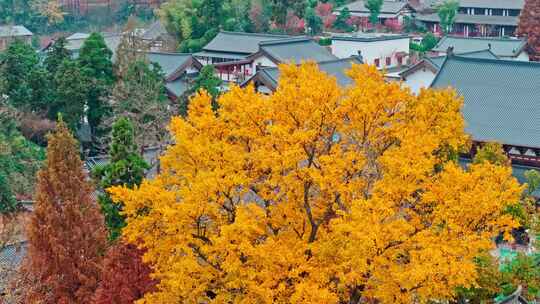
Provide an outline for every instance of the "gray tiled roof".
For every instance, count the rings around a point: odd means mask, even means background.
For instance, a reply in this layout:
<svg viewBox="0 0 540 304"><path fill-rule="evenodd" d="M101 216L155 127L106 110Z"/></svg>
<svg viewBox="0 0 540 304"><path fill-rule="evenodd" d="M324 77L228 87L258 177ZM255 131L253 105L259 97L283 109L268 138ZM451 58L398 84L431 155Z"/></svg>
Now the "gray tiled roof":
<svg viewBox="0 0 540 304"><path fill-rule="evenodd" d="M503 9L514 9L519 10L523 9L524 5L524 0L459 0L459 6L462 8L480 8ZM430 7L434 8L441 4L445 2L445 0L424 0L424 7Z"/></svg>
<svg viewBox="0 0 540 304"><path fill-rule="evenodd" d="M143 159L150 165L154 165L146 172L146 177L150 178L155 176L157 172L157 165L159 161L161 150L157 147L148 147L144 149ZM103 166L108 164L110 160L108 155L98 155L100 156L88 157L84 160L84 165L90 172L97 166Z"/></svg>
<svg viewBox="0 0 540 304"><path fill-rule="evenodd" d="M142 34L142 38L146 40L153 40L158 38L163 35L168 35L168 33L164 26L162 25L161 21L158 20L150 25L150 27Z"/></svg>
<svg viewBox="0 0 540 304"><path fill-rule="evenodd" d="M72 52L74 57L77 58L80 50L84 43L84 41L91 35L86 33L76 33L66 38L67 41L66 48ZM122 34L118 33L101 33L107 46L113 53L113 60L115 57L116 51L121 41Z"/></svg>
<svg viewBox="0 0 540 304"><path fill-rule="evenodd" d="M477 15L457 14L455 18L455 24L473 24L494 25L517 26L519 17L515 16L478 15ZM440 22L440 19L437 13L430 14L420 14L416 16L416 20L427 22Z"/></svg>
<svg viewBox="0 0 540 304"><path fill-rule="evenodd" d="M351 35L350 34L346 35L339 35L339 34L332 36L332 40L354 41L363 42L373 42L391 40L406 39L410 39L410 36L405 34L391 34L369 33L356 33Z"/></svg>
<svg viewBox="0 0 540 304"><path fill-rule="evenodd" d="M485 49L487 50L481 50L468 52L462 53L458 53L459 56L463 57L474 58L493 59L499 59L499 57L489 49Z"/></svg>
<svg viewBox="0 0 540 304"><path fill-rule="evenodd" d="M182 95L188 90L189 86L185 79L179 78L175 80L170 82L166 82L166 87L168 91L169 91L177 97Z"/></svg>
<svg viewBox="0 0 540 304"><path fill-rule="evenodd" d="M348 58L323 62L319 62L318 65L319 69L324 72L331 76L335 77L339 85L344 86L350 85L353 81L346 75L346 71L350 69L353 64L362 64L363 62L357 57L352 57ZM258 72L265 74L263 75L275 85L273 86L277 86L280 76L280 72L278 68L266 68Z"/></svg>
<svg viewBox="0 0 540 304"><path fill-rule="evenodd" d="M285 39L277 41L264 42L260 43L260 49L273 58L282 63L300 63L308 60L317 62L328 61L337 59L337 57L331 54L328 49L308 38L292 38L290 39Z"/></svg>
<svg viewBox="0 0 540 304"><path fill-rule="evenodd" d="M0 269L5 268L17 268L21 263L26 253L27 245L26 241L18 244L9 245L4 248L0 251Z"/></svg>
<svg viewBox="0 0 540 304"><path fill-rule="evenodd" d="M383 3L381 9L381 13L385 13L396 14L407 6L407 2L405 1L383 1ZM343 7L347 7L351 12L362 12L369 13L369 11L365 6L365 2L362 0L358 1L356 1L346 5ZM337 10L341 10L341 7L340 9Z"/></svg>
<svg viewBox="0 0 540 304"><path fill-rule="evenodd" d="M463 114L466 124L466 130L476 141L496 141L504 144L528 147L540 147L540 63L503 60L468 58L457 56L447 57L431 86L437 88L454 87L464 98Z"/></svg>
<svg viewBox="0 0 540 304"><path fill-rule="evenodd" d="M220 52L206 51L203 51L192 54L196 57L216 57L235 60L240 60L245 59L248 55L252 54L243 53L245 54L231 53Z"/></svg>
<svg viewBox="0 0 540 304"><path fill-rule="evenodd" d="M473 58L494 59L499 59L491 50L487 49L486 50L482 50L462 53L457 54L462 57ZM446 59L446 55L441 55L443 56L429 57L423 58L425 59L432 63L435 67L439 69L442 65Z"/></svg>
<svg viewBox="0 0 540 304"><path fill-rule="evenodd" d="M0 37L15 37L28 36L32 36L33 34L25 27L21 25L3 25L5 26L0 26Z"/></svg>
<svg viewBox="0 0 540 304"><path fill-rule="evenodd" d="M424 59L430 62L435 67L438 69L441 67L443 62L445 61L446 57L444 54L443 56L429 57L425 57Z"/></svg>
<svg viewBox="0 0 540 304"><path fill-rule="evenodd" d="M472 38L449 36L444 36L439 42L433 50L433 51L446 52L449 47L453 47L456 54L489 49L491 44L491 50L495 55L505 57L511 57L519 55L526 45L526 41L524 39L506 38Z"/></svg>
<svg viewBox="0 0 540 304"><path fill-rule="evenodd" d="M191 54L183 53L170 53L154 52L147 53L147 59L151 62L159 64L163 71L166 77L170 76L174 72L189 60L192 56Z"/></svg>
<svg viewBox="0 0 540 304"><path fill-rule="evenodd" d="M286 38L290 38L292 36L254 33L234 32L220 31L217 36L208 43L203 49L204 51L233 53L240 54L244 54L248 55L257 52L259 49L259 43L261 42Z"/></svg>
<svg viewBox="0 0 540 304"><path fill-rule="evenodd" d="M519 10L523 9L524 5L524 0L460 0L460 7L479 8L505 9L514 9Z"/></svg>

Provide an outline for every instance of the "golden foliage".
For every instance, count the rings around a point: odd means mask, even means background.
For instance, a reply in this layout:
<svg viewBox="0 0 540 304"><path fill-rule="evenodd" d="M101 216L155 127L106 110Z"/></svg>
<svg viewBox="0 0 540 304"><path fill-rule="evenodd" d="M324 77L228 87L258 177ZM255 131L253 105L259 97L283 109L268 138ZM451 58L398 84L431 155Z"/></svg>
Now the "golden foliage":
<svg viewBox="0 0 540 304"><path fill-rule="evenodd" d="M32 7L38 12L47 18L48 24L52 24L52 25L61 23L64 21L64 17L66 13L62 11L62 7L61 3L57 0L32 0Z"/></svg>
<svg viewBox="0 0 540 304"><path fill-rule="evenodd" d="M473 257L492 248L491 236L516 225L515 221L503 212L505 205L518 201L522 189L511 175L511 168L485 163L472 165L466 170L448 160L467 144L460 112L462 101L452 90L423 90L417 97L396 83L385 83L382 75L372 66L354 66L349 72L355 84L346 88L339 87L334 79L319 71L315 64L306 63L300 66L281 66L281 87L269 97L256 94L252 87L246 89L234 88L219 99L220 108L216 114L211 110L211 97L203 92L192 99L187 119L175 118L170 127L176 142L162 158L162 173L154 180L145 181L137 190L115 187L110 190L116 200L124 202L127 225L123 232L130 241L148 250L144 260L154 265L155 277L160 280L159 291L146 296L141 303L357 303L362 299L375 299L382 303L406 303L453 298L456 286L473 286L477 275Z"/></svg>

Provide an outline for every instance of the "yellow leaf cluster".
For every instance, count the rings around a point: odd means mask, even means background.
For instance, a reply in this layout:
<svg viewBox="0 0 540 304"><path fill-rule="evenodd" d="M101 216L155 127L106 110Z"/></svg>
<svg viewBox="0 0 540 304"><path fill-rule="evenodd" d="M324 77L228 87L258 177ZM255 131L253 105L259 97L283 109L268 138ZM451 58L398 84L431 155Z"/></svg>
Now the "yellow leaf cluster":
<svg viewBox="0 0 540 304"><path fill-rule="evenodd" d="M42 15L46 17L48 21L48 23L52 25L61 23L64 21L64 17L66 13L62 11L62 7L61 3L57 0L32 0L31 3L33 9L34 9Z"/></svg>
<svg viewBox="0 0 540 304"><path fill-rule="evenodd" d="M162 158L162 174L133 190L117 187L110 190L116 200L124 202L127 225L123 232L130 241L148 249L144 259L153 265L155 278L160 280L159 291L145 296L139 303L357 303L362 300L374 300L380 303L419 303L453 298L456 286L474 286L477 275L473 257L492 248L492 236L517 224L503 213L505 206L517 202L522 190L508 168L487 163L475 164L465 169L449 160L468 143L460 110L463 102L452 90L424 90L417 97L396 83L386 83L374 66L356 65L348 73L355 83L344 89L310 62L297 66L281 66L281 85L272 96L256 94L253 88L234 88L219 98L220 107L216 113L212 111L210 97L202 92L191 100L188 118L174 118L170 128L175 141Z"/></svg>

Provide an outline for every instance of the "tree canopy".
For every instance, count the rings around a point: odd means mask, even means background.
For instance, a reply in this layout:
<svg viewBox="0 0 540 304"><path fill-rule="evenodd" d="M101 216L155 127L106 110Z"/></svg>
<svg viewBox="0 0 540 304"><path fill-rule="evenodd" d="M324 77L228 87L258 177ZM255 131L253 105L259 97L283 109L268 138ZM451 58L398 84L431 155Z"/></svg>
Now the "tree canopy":
<svg viewBox="0 0 540 304"><path fill-rule="evenodd" d="M155 290L156 281L150 279L151 268L140 260L144 251L139 249L135 246L121 242L117 242L109 250L104 260L102 269L103 269L99 286L94 295L92 304L132 304L139 299L145 294Z"/></svg>
<svg viewBox="0 0 540 304"><path fill-rule="evenodd" d="M102 135L99 129L98 129L109 113L108 104L105 99L108 98L115 80L113 72L112 55L112 51L108 48L102 35L94 32L83 43L78 60L81 68L84 74L88 79L90 84L88 92L87 103L87 117L91 130L92 135L98 137Z"/></svg>
<svg viewBox="0 0 540 304"><path fill-rule="evenodd" d="M131 64L126 74L121 80L117 82L114 88L112 106L115 117L127 117L133 125L136 145L142 150L146 147L158 144L163 144L167 134L166 126L169 121L171 115L164 82L164 75L159 65L155 63L150 64L144 59L140 59Z"/></svg>
<svg viewBox="0 0 540 304"><path fill-rule="evenodd" d="M70 51L66 49L67 41L65 37L61 37L55 40L47 54L46 58L44 60L44 65L46 69L50 74L55 74L59 67L63 62L63 61L71 59L71 55Z"/></svg>
<svg viewBox="0 0 540 304"><path fill-rule="evenodd" d="M109 151L110 162L106 165L95 168L92 172L98 186L99 190L103 191L111 186L124 185L122 186L133 187L139 185L142 181L146 169L148 169L148 165L140 155L136 143L135 145L133 125L127 118L121 117L114 124L112 128L112 140ZM110 197L106 192L99 195L98 200L105 218L105 222L109 232L109 239L114 240L118 238L121 234L121 228L125 226L124 218L120 213L122 209L122 204L118 203L113 203Z"/></svg>
<svg viewBox="0 0 540 304"><path fill-rule="evenodd" d="M449 0L444 2L437 7L437 13L440 19L440 24L442 31L446 34L451 32L455 19L459 6L459 2L454 0Z"/></svg>
<svg viewBox="0 0 540 304"><path fill-rule="evenodd" d="M365 4L366 8L370 11L369 20L369 22L373 25L379 24L378 23L378 17L382 8L383 0L368 0Z"/></svg>
<svg viewBox="0 0 540 304"><path fill-rule="evenodd" d="M530 59L536 61L540 61L540 1L536 0L526 0L520 16L518 25L517 34L521 36L526 36L528 40L528 48Z"/></svg>
<svg viewBox="0 0 540 304"><path fill-rule="evenodd" d="M12 108L0 101L0 213L15 211L17 204L16 197L28 199L32 196L37 172L40 168L45 155L43 149L35 144L29 141L20 133L17 118Z"/></svg>
<svg viewBox="0 0 540 304"><path fill-rule="evenodd" d="M188 52L193 52L198 51L217 34L219 27L224 25L226 20L225 15L224 1L218 0L205 0L201 1L185 0L172 0L163 4L158 11L160 18L164 21L168 31L176 36L181 51Z"/></svg>
<svg viewBox="0 0 540 304"><path fill-rule="evenodd" d="M195 79L190 89L186 93L185 99L180 106L179 110L180 114L185 116L187 113L189 101L190 96L202 90L206 91L212 97L214 102L213 106L215 110L217 107L216 99L220 93L220 87L222 83L222 80L216 76L215 69L212 65L205 65L201 70L199 74Z"/></svg>
<svg viewBox="0 0 540 304"><path fill-rule="evenodd" d="M41 68L39 65L39 59L37 54L33 48L20 40L16 40L9 45L5 52L0 53L0 91L7 96L7 100L10 105L22 110L32 111L42 103L36 96L43 96L40 91L48 89L46 84L39 80L44 79L37 79L41 73Z"/></svg>
<svg viewBox="0 0 540 304"><path fill-rule="evenodd" d="M219 109L214 113L210 96L204 92L192 98L187 118L173 118L170 128L175 141L162 158L162 173L152 180L145 180L139 188L115 187L110 189L114 200L123 202L128 225L123 230L127 240L147 250L144 260L152 264L155 278L160 281L157 291L146 295L142 303L226 303L359 303L361 299L384 303L412 303L455 298L457 287L471 288L479 278L474 258L493 248L492 238L502 231L508 232L519 224L504 210L508 205L518 203L523 189L511 175L511 167L484 162L464 168L456 164L455 157L468 143L461 112L462 100L451 90L423 90L417 97L398 83L387 83L374 66L355 65L348 73L355 83L349 88L340 88L334 79L319 71L314 63L306 63L300 66L281 66L280 86L274 94L267 96L257 94L252 87L242 89L235 87L218 99Z"/></svg>
<svg viewBox="0 0 540 304"><path fill-rule="evenodd" d="M59 121L56 132L48 136L48 144L46 166L40 171L34 211L28 229L28 252L25 271L30 281L25 291L25 303L89 303L99 282L100 265L106 242L106 237L101 214L92 194L93 190L84 171L77 143L64 122Z"/></svg>

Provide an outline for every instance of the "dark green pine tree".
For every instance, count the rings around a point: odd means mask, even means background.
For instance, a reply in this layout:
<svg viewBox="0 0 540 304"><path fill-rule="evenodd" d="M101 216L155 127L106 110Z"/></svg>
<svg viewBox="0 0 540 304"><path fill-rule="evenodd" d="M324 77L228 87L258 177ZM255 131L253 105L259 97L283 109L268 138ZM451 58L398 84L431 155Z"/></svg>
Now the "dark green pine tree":
<svg viewBox="0 0 540 304"><path fill-rule="evenodd" d="M309 6L306 10L305 19L309 29L309 34L313 35L318 34L322 31L322 29L323 23L321 17L316 14L315 9L314 7Z"/></svg>
<svg viewBox="0 0 540 304"><path fill-rule="evenodd" d="M44 103L42 100L34 100L42 96L48 96L43 91L48 89L42 69L39 65L39 59L37 54L32 47L20 41L15 41L9 45L5 52L0 54L0 93L5 94L8 98L8 103L21 110L28 111L39 111L40 105Z"/></svg>
<svg viewBox="0 0 540 304"><path fill-rule="evenodd" d="M55 74L60 65L66 60L71 58L71 53L66 47L67 41L65 37L61 37L56 40L52 46L52 48L46 55L44 62L45 69L51 74Z"/></svg>
<svg viewBox="0 0 540 304"><path fill-rule="evenodd" d="M207 29L217 28L224 23L224 1L222 0L206 0L201 2L200 13L201 17L206 21L204 22Z"/></svg>
<svg viewBox="0 0 540 304"><path fill-rule="evenodd" d="M16 210L18 204L11 190L6 177L1 171L0 174L0 215L5 214L12 212Z"/></svg>
<svg viewBox="0 0 540 304"><path fill-rule="evenodd" d="M84 114L84 108L91 86L87 76L81 70L79 64L75 61L67 59L60 64L53 78L54 90L54 98L50 106L48 115L51 120L58 116L58 113L62 113L63 119L74 133L79 128Z"/></svg>
<svg viewBox="0 0 540 304"><path fill-rule="evenodd" d="M99 127L103 120L108 115L110 111L107 105L106 100L110 93L115 80L113 72L112 55L112 51L108 48L102 35L98 33L93 33L85 41L80 51L79 62L85 74L91 82L90 91L88 92L87 107L88 107L87 116L91 131L93 137L99 137L103 135Z"/></svg>
<svg viewBox="0 0 540 304"><path fill-rule="evenodd" d="M213 105L214 111L218 106L216 100L220 92L219 87L222 83L222 80L215 75L215 69L212 65L207 65L202 68L199 74L194 81L193 85L189 91L188 89L187 95L181 105L179 111L181 115L186 116L189 102L188 97L202 90L204 90L213 97Z"/></svg>
<svg viewBox="0 0 540 304"><path fill-rule="evenodd" d="M107 165L96 167L93 172L94 179L102 193L99 195L98 200L105 218L106 225L109 231L109 236L110 240L116 240L121 234L121 230L125 225L125 219L120 213L122 209L122 204L114 203L110 197L106 192L106 189L112 186L124 185L131 188L141 183L144 177L144 173L149 167L142 157L138 154L138 150L134 140L134 132L132 123L126 118L120 118L114 124L112 130L112 140L109 153L110 161Z"/></svg>

